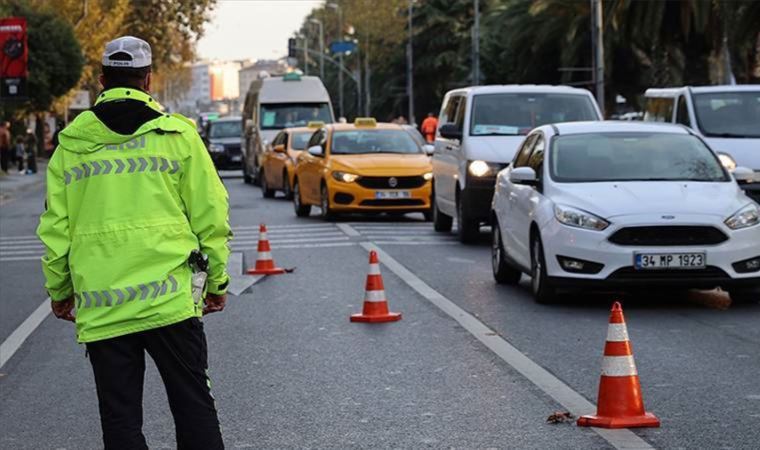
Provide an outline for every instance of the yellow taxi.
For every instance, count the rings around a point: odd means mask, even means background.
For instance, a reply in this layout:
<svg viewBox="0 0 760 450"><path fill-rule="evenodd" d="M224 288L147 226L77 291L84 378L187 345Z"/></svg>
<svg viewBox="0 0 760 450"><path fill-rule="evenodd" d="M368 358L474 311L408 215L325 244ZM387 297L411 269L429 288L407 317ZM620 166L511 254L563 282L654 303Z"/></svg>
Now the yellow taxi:
<svg viewBox="0 0 760 450"><path fill-rule="evenodd" d="M306 147L309 140L316 130L324 127L324 122L309 122L307 127L287 128L278 133L262 155L261 172L260 176L262 193L265 198L273 198L277 191L282 191L287 199L292 199L292 190L295 173L294 169L296 159Z"/></svg>
<svg viewBox="0 0 760 450"><path fill-rule="evenodd" d="M312 206L319 206L323 218L328 219L338 213L365 212L386 212L395 213L422 212L427 220L431 219L432 168L430 159L422 148L402 126L393 124L378 124L373 118L359 118L352 124L333 124L322 127L313 134L307 145L307 151L302 152L297 158L293 188L294 207L297 217L309 216Z"/></svg>

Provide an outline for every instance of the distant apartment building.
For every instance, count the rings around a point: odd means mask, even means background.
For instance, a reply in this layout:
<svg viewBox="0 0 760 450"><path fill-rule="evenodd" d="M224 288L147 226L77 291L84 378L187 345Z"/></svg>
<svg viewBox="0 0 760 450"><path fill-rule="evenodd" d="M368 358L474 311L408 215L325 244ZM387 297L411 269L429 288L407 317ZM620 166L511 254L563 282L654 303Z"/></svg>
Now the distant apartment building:
<svg viewBox="0 0 760 450"><path fill-rule="evenodd" d="M210 111L217 111L224 114L231 113L239 110L238 99L240 95L239 88L238 72L243 65L242 61L200 61L193 65L191 70L192 80L190 88L178 103L178 107L183 113L195 116L201 112Z"/></svg>

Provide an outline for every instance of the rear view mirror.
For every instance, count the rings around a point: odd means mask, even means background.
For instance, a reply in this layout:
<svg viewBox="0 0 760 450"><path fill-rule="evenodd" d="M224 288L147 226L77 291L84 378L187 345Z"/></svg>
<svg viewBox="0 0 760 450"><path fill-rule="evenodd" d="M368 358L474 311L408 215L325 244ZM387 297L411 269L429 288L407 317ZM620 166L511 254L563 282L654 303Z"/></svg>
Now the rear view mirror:
<svg viewBox="0 0 760 450"><path fill-rule="evenodd" d="M315 156L322 157L323 155L323 150L321 146L317 145L308 148L307 152L312 155Z"/></svg>
<svg viewBox="0 0 760 450"><path fill-rule="evenodd" d="M509 179L513 184L532 185L537 185L537 177L536 173L533 168L527 167L520 167L518 168L512 169L509 175Z"/></svg>
<svg viewBox="0 0 760 450"><path fill-rule="evenodd" d="M442 138L451 139L461 140L462 136L462 132L456 124L448 123L441 126L439 131Z"/></svg>
<svg viewBox="0 0 760 450"><path fill-rule="evenodd" d="M747 183L751 183L754 179L755 175L754 171L748 168L739 166L735 168L732 174L734 178L738 183L742 184Z"/></svg>
<svg viewBox="0 0 760 450"><path fill-rule="evenodd" d="M430 144L427 144L423 145L423 147L424 152L428 155L432 155L434 153L435 149L434 145Z"/></svg>

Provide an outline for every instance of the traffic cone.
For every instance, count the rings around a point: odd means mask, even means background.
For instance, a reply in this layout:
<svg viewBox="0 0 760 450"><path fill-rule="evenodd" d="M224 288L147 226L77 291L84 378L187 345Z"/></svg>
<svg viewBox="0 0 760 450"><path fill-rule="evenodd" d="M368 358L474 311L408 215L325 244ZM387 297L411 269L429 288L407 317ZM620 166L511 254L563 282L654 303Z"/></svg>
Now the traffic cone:
<svg viewBox="0 0 760 450"><path fill-rule="evenodd" d="M598 397L597 414L580 417L577 422L578 426L589 426L605 428L660 427L660 420L651 413L645 411L642 396L640 384L634 360L621 305L618 301L612 306L602 368Z"/></svg>
<svg viewBox="0 0 760 450"><path fill-rule="evenodd" d="M350 322L361 322L374 323L398 321L402 318L400 313L389 312L381 273L377 254L374 250L370 252L369 263L369 270L366 282L366 291L362 314L350 315Z"/></svg>
<svg viewBox="0 0 760 450"><path fill-rule="evenodd" d="M254 268L249 268L246 272L246 274L253 275L277 275L286 273L286 270L282 268L276 267L271 254L271 248L267 236L266 224L260 224L260 235L258 243L258 254L256 263Z"/></svg>

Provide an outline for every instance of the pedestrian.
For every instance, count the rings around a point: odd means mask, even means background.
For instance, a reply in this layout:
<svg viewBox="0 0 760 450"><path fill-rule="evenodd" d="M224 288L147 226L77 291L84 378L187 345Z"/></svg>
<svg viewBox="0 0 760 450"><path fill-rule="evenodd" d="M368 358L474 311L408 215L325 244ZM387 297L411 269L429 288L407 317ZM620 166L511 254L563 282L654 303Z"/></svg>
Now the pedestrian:
<svg viewBox="0 0 760 450"><path fill-rule="evenodd" d="M108 43L102 58L101 92L92 108L79 115L59 136L60 145L49 162L47 176L47 208L41 218L38 233L47 250L42 263L54 316L76 323L77 341L86 344L97 390L105 449L147 449L142 430L142 404L146 352L153 359L163 380L174 421L178 449L223 449L217 413L207 373L207 345L201 316L224 309L229 278L226 272L230 236L228 195L191 120L182 116L165 114L150 93L152 56L148 42L125 35Z"/></svg>
<svg viewBox="0 0 760 450"><path fill-rule="evenodd" d="M22 161L26 156L27 169L25 174L33 174L37 173L36 155L37 151L37 138L34 133L32 129L27 129L25 140L25 146L26 154L21 156Z"/></svg>
<svg viewBox="0 0 760 450"><path fill-rule="evenodd" d="M25 173L24 166L24 161L26 156L25 139L23 136L19 135L16 139L13 153L15 157L15 161L17 164L17 169L20 175Z"/></svg>
<svg viewBox="0 0 760 450"><path fill-rule="evenodd" d="M426 117L423 121L421 125L421 132L425 138L428 143L434 143L438 125L438 120L433 112L429 112Z"/></svg>
<svg viewBox="0 0 760 450"><path fill-rule="evenodd" d="M10 132L10 123L7 121L2 121L0 124L0 170L7 173L8 171L9 161L12 151L12 140Z"/></svg>

